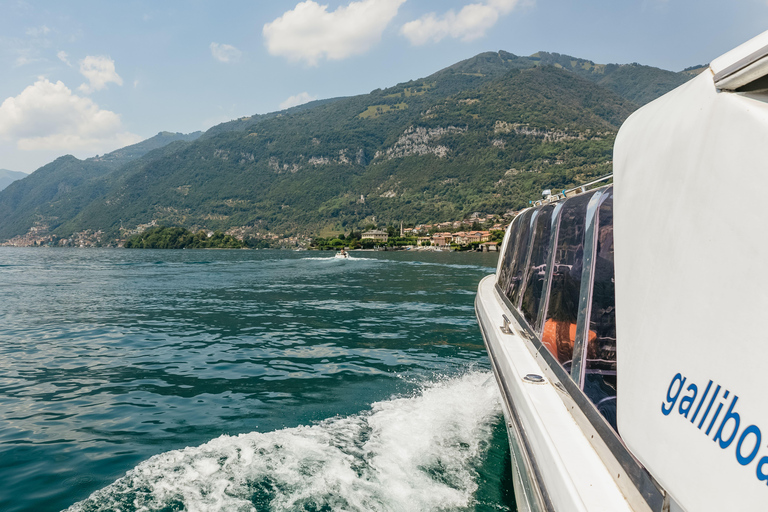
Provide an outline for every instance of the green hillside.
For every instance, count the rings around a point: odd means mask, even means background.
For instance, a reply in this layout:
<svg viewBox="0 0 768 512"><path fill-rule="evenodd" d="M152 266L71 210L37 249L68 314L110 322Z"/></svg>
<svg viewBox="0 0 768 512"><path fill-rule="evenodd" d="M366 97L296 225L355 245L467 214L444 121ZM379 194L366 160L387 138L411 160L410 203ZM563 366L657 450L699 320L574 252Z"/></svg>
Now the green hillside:
<svg viewBox="0 0 768 512"><path fill-rule="evenodd" d="M13 182L17 180L22 179L28 175L26 173L4 169L0 169L0 191L4 189Z"/></svg>
<svg viewBox="0 0 768 512"><path fill-rule="evenodd" d="M203 132L199 131L188 134L165 132L159 132L157 135L133 145L125 147L99 157L96 157L92 160L113 164L113 166L118 167L128 162L141 157L153 150L161 148L173 142L180 141L192 142L201 136Z"/></svg>
<svg viewBox="0 0 768 512"><path fill-rule="evenodd" d="M539 52L530 57L537 60L537 64L541 66L555 66L575 73L613 91L619 95L639 105L643 105L681 85L693 76L685 71L678 73L635 63L625 65L609 64L605 65L556 53Z"/></svg>
<svg viewBox="0 0 768 512"><path fill-rule="evenodd" d="M426 77L365 95L321 101L273 114L243 118L216 126L192 142L181 139L140 155L130 151L122 152L128 160L115 166L115 156L80 161L71 157L61 157L0 194L0 240L23 234L37 223L63 237L85 230L103 230L113 238L149 222L192 229L229 230L237 227L240 232L313 235L325 230L347 230L371 223L452 221L476 211L499 214L523 207L544 188L558 188L610 172L613 139L622 121L643 101L675 85L658 79L668 73L643 66L602 66L552 53L521 57L504 52L481 54ZM682 82L691 76L673 73Z"/></svg>
<svg viewBox="0 0 768 512"><path fill-rule="evenodd" d="M194 140L200 136L200 132L189 134L162 132L149 139L102 156L81 160L70 155L61 157L37 170L23 179L11 183L0 195L0 240L26 233L34 226L60 227L62 223L73 217L93 201L105 195L116 182L117 176L130 171L130 163L152 151L166 146L173 142Z"/></svg>

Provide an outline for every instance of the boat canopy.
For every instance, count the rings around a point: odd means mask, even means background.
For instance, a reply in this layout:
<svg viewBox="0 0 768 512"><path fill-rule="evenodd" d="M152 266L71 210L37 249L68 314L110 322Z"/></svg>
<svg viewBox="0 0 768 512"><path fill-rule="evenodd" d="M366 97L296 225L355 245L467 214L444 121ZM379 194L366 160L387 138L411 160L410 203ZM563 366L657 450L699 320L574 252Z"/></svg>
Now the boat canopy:
<svg viewBox="0 0 768 512"><path fill-rule="evenodd" d="M768 139L768 90L755 85L767 71L768 31L712 62L711 69L632 114L619 131L614 150L614 221L617 358L617 427L625 443L679 505L691 511L762 510L768 500L768 409L762 381L768 356L768 334L761 330L768 307L768 273L762 272L768 259L767 218L762 192L768 188L765 150Z"/></svg>
<svg viewBox="0 0 768 512"><path fill-rule="evenodd" d="M735 91L755 83L768 75L768 30L711 62L710 68L713 75L715 84L718 89L729 91ZM760 83L757 87L768 88L768 83L764 84Z"/></svg>

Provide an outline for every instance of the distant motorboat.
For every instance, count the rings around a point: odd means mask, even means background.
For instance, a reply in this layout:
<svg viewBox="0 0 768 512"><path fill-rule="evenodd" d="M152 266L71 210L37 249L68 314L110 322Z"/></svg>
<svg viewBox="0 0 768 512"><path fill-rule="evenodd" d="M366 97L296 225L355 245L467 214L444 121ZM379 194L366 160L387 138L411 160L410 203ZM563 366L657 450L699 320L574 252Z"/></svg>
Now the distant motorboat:
<svg viewBox="0 0 768 512"><path fill-rule="evenodd" d="M335 258L342 259L348 259L349 257L349 255L347 251L341 250L341 251L336 253L335 256Z"/></svg>

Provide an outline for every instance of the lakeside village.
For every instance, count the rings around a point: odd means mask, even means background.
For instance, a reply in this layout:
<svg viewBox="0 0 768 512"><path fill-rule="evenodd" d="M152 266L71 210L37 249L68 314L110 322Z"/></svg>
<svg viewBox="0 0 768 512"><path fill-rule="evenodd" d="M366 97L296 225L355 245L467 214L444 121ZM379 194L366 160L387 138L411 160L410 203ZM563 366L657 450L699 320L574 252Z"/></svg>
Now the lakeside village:
<svg viewBox="0 0 768 512"><path fill-rule="evenodd" d="M369 228L365 231L342 234L334 238L316 238L310 244L309 249L332 250L341 250L342 248L350 250L396 250L461 251L472 250L485 252L496 251L503 238L506 225L501 223L495 216L490 215L485 218L474 217L469 220L431 224L421 224L411 227L400 226L399 230L392 226L382 229Z"/></svg>
<svg viewBox="0 0 768 512"><path fill-rule="evenodd" d="M327 238L318 237L312 238L288 234L260 233L246 227L236 227L225 232L205 230L191 231L184 228L160 226L156 221L138 226L134 229L120 229L121 238L110 241L104 232L88 230L63 238L51 233L47 225L40 223L25 234L0 243L0 246L29 247L83 247L170 248L272 248L324 250L412 250L495 251L513 214L508 213L503 216L472 213L468 219L431 224L406 225L401 222L400 226L377 226L371 223L363 229L346 232Z"/></svg>

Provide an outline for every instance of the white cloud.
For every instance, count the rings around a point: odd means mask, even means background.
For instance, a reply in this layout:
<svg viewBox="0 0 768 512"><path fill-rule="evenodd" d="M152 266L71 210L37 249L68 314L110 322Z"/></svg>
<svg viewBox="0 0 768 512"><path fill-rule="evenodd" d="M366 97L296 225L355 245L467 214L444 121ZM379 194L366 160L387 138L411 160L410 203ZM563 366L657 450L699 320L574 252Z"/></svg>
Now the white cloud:
<svg viewBox="0 0 768 512"><path fill-rule="evenodd" d="M9 141L15 141L19 150L61 150L69 152L87 151L92 152L104 152L138 142L142 138L124 130L119 115L107 110L100 109L90 98L77 96L59 80L55 83L41 77L33 85L29 86L17 96L7 98L0 106L0 137Z"/></svg>
<svg viewBox="0 0 768 512"><path fill-rule="evenodd" d="M485 3L490 6L496 9L501 14L507 14L513 10L518 4L520 0L489 0Z"/></svg>
<svg viewBox="0 0 768 512"><path fill-rule="evenodd" d="M39 37L47 34L51 31L49 27L43 25L39 27L35 27L27 28L25 32L27 36L34 37Z"/></svg>
<svg viewBox="0 0 768 512"><path fill-rule="evenodd" d="M512 11L517 4L519 0L489 0L483 3L475 3L466 5L457 14L453 9L442 15L430 13L417 20L406 23L401 29L401 33L414 45L422 45L428 42L438 42L447 37L469 41L483 37L488 29L495 25L500 16L507 14Z"/></svg>
<svg viewBox="0 0 768 512"><path fill-rule="evenodd" d="M80 73L90 82L87 84L82 84L78 89L84 93L88 93L106 88L107 84L112 83L122 86L123 82L122 78L116 73L114 61L110 58L105 56L86 56L80 63Z"/></svg>
<svg viewBox="0 0 768 512"><path fill-rule="evenodd" d="M69 60L68 59L68 54L64 51L60 51L57 53L57 57L68 66L72 66Z"/></svg>
<svg viewBox="0 0 768 512"><path fill-rule="evenodd" d="M317 99L317 96L313 96L306 92L303 92L296 95L291 96L281 103L280 104L280 109L286 109L313 101Z"/></svg>
<svg viewBox="0 0 768 512"><path fill-rule="evenodd" d="M35 27L29 27L24 30L27 38L11 37L4 35L0 35L0 51L5 54L10 54L14 56L14 67L20 67L33 63L47 61L47 59L52 43L48 36L57 33L45 25Z"/></svg>
<svg viewBox="0 0 768 512"><path fill-rule="evenodd" d="M242 54L242 52L235 47L231 45L212 42L210 45L211 55L217 60L224 63L234 62L238 61Z"/></svg>
<svg viewBox="0 0 768 512"><path fill-rule="evenodd" d="M312 0L307 0L296 5L294 9L286 12L280 17L270 23L265 24L262 31L268 51L272 55L285 57L292 61L303 61L312 66L317 65L320 59L338 60L364 53L380 40L384 30L397 13L400 6L406 0L368 0L354 1L329 13L327 5L321 5Z"/></svg>
<svg viewBox="0 0 768 512"><path fill-rule="evenodd" d="M15 60L14 65L15 67L19 67L24 66L28 64L41 61L43 59L33 56L34 51L20 51L19 54Z"/></svg>

